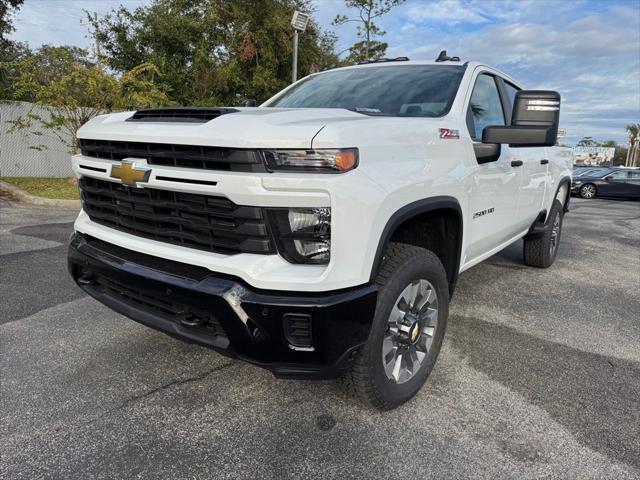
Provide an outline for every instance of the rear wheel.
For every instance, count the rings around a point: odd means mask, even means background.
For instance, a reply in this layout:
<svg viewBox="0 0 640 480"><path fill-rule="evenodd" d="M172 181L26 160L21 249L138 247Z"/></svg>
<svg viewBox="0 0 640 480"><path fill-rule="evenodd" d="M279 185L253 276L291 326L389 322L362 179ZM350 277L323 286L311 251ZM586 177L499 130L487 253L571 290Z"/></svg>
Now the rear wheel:
<svg viewBox="0 0 640 480"><path fill-rule="evenodd" d="M434 365L442 343L448 315L449 292L446 273L438 257L430 251L414 246L392 243L388 248L376 282L379 288L375 317L367 343L359 354L346 378L355 394L366 403L376 408L386 410L394 408L412 398L424 384Z"/></svg>
<svg viewBox="0 0 640 480"><path fill-rule="evenodd" d="M595 185L591 184L584 184L579 190L579 194L581 198L588 199L595 197L597 191Z"/></svg>
<svg viewBox="0 0 640 480"><path fill-rule="evenodd" d="M532 238L524 237L524 260L526 265L538 267L546 268L552 265L555 259L561 236L563 217L563 205L557 198L554 202L547 220L548 229L542 235Z"/></svg>

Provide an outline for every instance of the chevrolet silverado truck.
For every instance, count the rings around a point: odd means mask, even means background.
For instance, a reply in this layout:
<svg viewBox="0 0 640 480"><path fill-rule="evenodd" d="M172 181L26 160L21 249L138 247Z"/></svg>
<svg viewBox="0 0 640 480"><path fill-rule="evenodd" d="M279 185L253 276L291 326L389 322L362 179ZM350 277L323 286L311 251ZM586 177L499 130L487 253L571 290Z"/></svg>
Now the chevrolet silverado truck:
<svg viewBox="0 0 640 480"><path fill-rule="evenodd" d="M572 160L570 152L555 146L561 97L554 91L523 90L518 82L490 66L441 56L435 63L402 58L328 70L297 81L258 107L190 108L159 108L109 114L90 119L78 132L80 151L72 160L83 203L68 250L69 273L85 292L120 314L179 339L208 347L231 357L245 360L286 378L343 378L362 401L380 409L391 409L413 397L424 384L438 356L458 275L522 238L526 265L548 268L556 258L564 214L568 210Z"/></svg>

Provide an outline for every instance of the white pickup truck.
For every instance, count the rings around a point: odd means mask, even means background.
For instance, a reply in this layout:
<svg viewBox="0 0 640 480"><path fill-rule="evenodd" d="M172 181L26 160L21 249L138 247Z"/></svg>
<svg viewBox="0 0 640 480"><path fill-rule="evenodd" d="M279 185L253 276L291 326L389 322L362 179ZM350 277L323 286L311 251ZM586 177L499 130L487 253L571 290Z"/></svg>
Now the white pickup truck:
<svg viewBox="0 0 640 480"><path fill-rule="evenodd" d="M78 131L81 153L72 158L83 202L69 249L69 272L82 289L115 311L182 340L203 345L271 370L277 377L328 378L345 376L358 397L374 407L388 410L410 399L424 384L435 362L444 337L450 301L459 274L524 237L524 263L549 268L556 255L571 183L571 154L555 146L561 97L554 91L524 91L516 81L490 66L441 56L436 62L408 61L404 58L340 68L307 76L255 108L166 108L109 114L94 118Z"/></svg>

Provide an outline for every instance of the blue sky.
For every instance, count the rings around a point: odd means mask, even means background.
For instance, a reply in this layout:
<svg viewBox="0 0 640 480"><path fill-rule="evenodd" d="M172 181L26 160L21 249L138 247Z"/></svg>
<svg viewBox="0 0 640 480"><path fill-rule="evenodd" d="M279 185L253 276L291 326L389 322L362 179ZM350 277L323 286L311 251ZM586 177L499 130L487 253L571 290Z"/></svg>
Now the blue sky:
<svg viewBox="0 0 640 480"><path fill-rule="evenodd" d="M567 143L573 143L583 136L626 142L625 125L632 122L640 122L640 0L410 0L381 19L380 24L387 33L383 39L389 44L388 56L408 56L412 59L434 59L442 48L464 60L478 60L497 66L529 88L546 88L558 90L563 99L561 124L568 130ZM33 48L43 43L89 46L90 42L86 28L80 24L83 9L103 13L121 4L132 8L148 2L144 0L119 1L99 0L26 0L15 20L16 31L11 37L28 42ZM323 28L335 30L339 37L339 50L345 49L355 41L355 29L352 23L335 29L330 24L337 13L349 14L342 0L316 0L315 18Z"/></svg>

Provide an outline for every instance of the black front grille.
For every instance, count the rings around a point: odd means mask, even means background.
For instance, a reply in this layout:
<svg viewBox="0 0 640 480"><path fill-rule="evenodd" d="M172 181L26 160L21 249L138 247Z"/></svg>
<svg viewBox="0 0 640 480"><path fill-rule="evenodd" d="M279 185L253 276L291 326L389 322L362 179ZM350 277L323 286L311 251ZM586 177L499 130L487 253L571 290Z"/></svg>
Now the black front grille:
<svg viewBox="0 0 640 480"><path fill-rule="evenodd" d="M145 293L133 287L103 276L90 273L87 279L93 289L97 289L103 294L107 295L140 310L150 311L160 316L178 323L183 327L192 330L197 330L206 335L213 337L221 336L226 337L224 330L216 318L208 311L199 311L181 303L172 301L170 296L161 296Z"/></svg>
<svg viewBox="0 0 640 480"><path fill-rule="evenodd" d="M79 184L84 210L94 222L134 235L181 246L202 250L230 254L243 252L248 253L271 254L275 251L262 208L236 205L227 198L149 188L131 188L121 184L84 176L80 179Z"/></svg>
<svg viewBox="0 0 640 480"><path fill-rule="evenodd" d="M173 166L187 168L247 172L262 172L266 171L261 153L255 150L246 150L217 147L171 144L84 139L79 139L82 155L90 157L112 160L121 160L129 157L146 159L149 165Z"/></svg>
<svg viewBox="0 0 640 480"><path fill-rule="evenodd" d="M185 107L178 107L174 108L167 108L145 109L136 111L127 121L150 122L185 122L202 123L207 122L225 114L238 112L238 110L233 108Z"/></svg>

